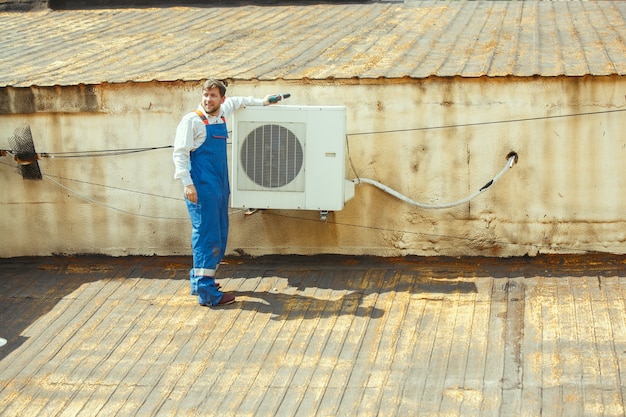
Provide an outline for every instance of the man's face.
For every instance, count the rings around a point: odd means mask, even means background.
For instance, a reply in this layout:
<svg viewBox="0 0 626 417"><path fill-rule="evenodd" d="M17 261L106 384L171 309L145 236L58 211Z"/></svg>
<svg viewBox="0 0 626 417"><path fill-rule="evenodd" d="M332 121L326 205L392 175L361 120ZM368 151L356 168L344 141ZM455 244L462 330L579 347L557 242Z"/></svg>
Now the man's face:
<svg viewBox="0 0 626 417"><path fill-rule="evenodd" d="M202 97L201 104L206 113L212 116L218 116L221 104L225 102L225 97L220 96L219 88L215 87L210 89L204 90Z"/></svg>

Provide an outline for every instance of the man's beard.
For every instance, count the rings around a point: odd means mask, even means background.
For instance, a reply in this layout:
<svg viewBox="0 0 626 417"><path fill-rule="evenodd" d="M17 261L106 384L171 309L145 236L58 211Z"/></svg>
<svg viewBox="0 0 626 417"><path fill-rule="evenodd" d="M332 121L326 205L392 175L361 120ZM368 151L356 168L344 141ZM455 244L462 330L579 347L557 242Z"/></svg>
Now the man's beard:
<svg viewBox="0 0 626 417"><path fill-rule="evenodd" d="M205 111L210 115L213 116L217 116L219 112L221 106L219 105L213 107L203 106Z"/></svg>

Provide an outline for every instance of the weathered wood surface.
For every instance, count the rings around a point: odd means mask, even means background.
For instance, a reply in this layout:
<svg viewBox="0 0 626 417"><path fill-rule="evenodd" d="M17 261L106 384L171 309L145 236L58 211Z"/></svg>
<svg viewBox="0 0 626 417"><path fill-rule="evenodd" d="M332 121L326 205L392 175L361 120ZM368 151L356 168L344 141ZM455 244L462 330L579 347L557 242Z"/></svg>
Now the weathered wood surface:
<svg viewBox="0 0 626 417"><path fill-rule="evenodd" d="M383 259L340 257L277 257L242 261L231 259L218 272L223 287L237 295L238 303L221 308L202 308L188 292L188 258L113 258L93 257L13 259L0 260L0 336L9 342L0 349L0 416L192 415L363 416L515 416L519 415L624 416L624 373L626 369L626 257L607 255L570 256L503 259L477 258L441 258Z"/></svg>

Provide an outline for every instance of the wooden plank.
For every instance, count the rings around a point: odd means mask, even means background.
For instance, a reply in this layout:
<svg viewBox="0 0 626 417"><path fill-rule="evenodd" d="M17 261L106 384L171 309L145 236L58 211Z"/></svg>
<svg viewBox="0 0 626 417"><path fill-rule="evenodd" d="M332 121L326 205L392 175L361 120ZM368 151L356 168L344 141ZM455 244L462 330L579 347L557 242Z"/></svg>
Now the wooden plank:
<svg viewBox="0 0 626 417"><path fill-rule="evenodd" d="M615 336L612 330L610 314L606 294L604 288L605 283L603 276L599 275L595 277L586 277L587 287L590 294L591 308L594 324L593 328L599 367L600 379L602 391L603 411L608 415L624 415L624 409L622 401L621 382L618 367L618 362L615 351L614 340Z"/></svg>
<svg viewBox="0 0 626 417"><path fill-rule="evenodd" d="M445 382L446 372L450 358L451 350L451 341L453 338L453 332L458 313L458 304L459 294L453 294L451 295L443 294L440 302L440 309L438 313L437 326L431 337L434 339L429 358L428 363L425 367L426 377L419 405L419 410L420 414L431 415L440 411L446 396Z"/></svg>
<svg viewBox="0 0 626 417"><path fill-rule="evenodd" d="M579 351L581 359L581 382L583 394L583 406L582 410L584 415L599 415L603 413L603 405L600 376L599 372L600 368L596 350L597 345L595 340L594 327L591 304L590 295L587 288L587 283L584 277L572 278L571 283L572 292L577 324L577 335Z"/></svg>
<svg viewBox="0 0 626 417"><path fill-rule="evenodd" d="M354 293L347 289L344 296L342 305L339 311L339 316L335 322L333 329L321 354L317 369L313 373L310 385L317 386L323 385L327 388L322 394L316 407L317 411L320 415L331 415L336 414L336 408L341 397L340 390L345 389L350 369L350 363L348 350L355 351L351 348L358 344L360 339L360 332L353 332L352 327L356 322L358 327L363 320L355 316L363 293L358 290Z"/></svg>
<svg viewBox="0 0 626 417"><path fill-rule="evenodd" d="M432 350L435 348L436 331L442 309L441 296L431 296L428 292L428 285L430 278L422 279L416 288L416 292L413 296L411 302L416 304L414 308L421 310L421 318L418 332L419 336L407 365L407 375L401 394L402 401L398 409L398 415L419 415L419 411L425 388L428 369Z"/></svg>
<svg viewBox="0 0 626 417"><path fill-rule="evenodd" d="M350 318L345 316L356 310L357 304L354 296L348 297L349 289L358 288L362 271L352 271L342 278L344 283L340 291L332 291L323 311L318 312L322 317L318 322L313 336L305 354L306 359L297 370L292 381L296 387L304 387L301 396L287 396L283 402L284 410L292 409L295 415L304 415L316 412L326 389L326 384L329 379L337 360L337 355L341 347L340 341L345 335L345 327Z"/></svg>
<svg viewBox="0 0 626 417"><path fill-rule="evenodd" d="M169 301L173 298L172 282L175 288L180 283L169 280L156 280L144 279L132 288L139 289L139 299L134 301L127 298L126 302L144 303L146 308L142 310L141 315L128 322L129 333L122 339L118 345L122 350L119 355L111 358L111 366L105 367L107 372L96 378L96 389L100 385L117 387L111 392L109 397L98 397L95 391L88 399L84 410L89 414L94 414L103 408L110 412L123 414L130 409L136 411L145 400L145 396L149 391L148 387L155 381L151 377L151 371L162 372L162 367L156 365L163 350L172 338L175 331L173 324L173 313L177 310L177 306L170 306ZM141 395L135 390L141 390ZM153 323L160 323L156 327Z"/></svg>
<svg viewBox="0 0 626 417"><path fill-rule="evenodd" d="M521 351L517 360L521 361L520 366L519 385L516 390L519 394L519 408L514 411L524 416L533 417L541 414L544 364L543 344L544 340L544 321L543 317L545 304L554 302L550 297L551 292L541 277L522 278L525 287L523 311L519 313L522 323L512 317L515 326L519 326L516 331L521 341ZM507 409L507 405L503 404L503 409ZM509 323L509 316L506 321Z"/></svg>
<svg viewBox="0 0 626 417"><path fill-rule="evenodd" d="M218 415L235 415L246 394L253 386L254 381L258 377L263 364L262 358L266 358L269 349L281 327L282 321L271 320L272 314L272 306L268 306L261 296L256 294L263 294L271 285L264 277L255 290L247 295L249 301L256 303L256 307L245 307L254 309L255 313L252 317L249 325L239 329L244 335L228 361L228 366L224 369L232 375L225 380L218 381L221 386L219 390L213 390L206 398L205 405L212 404ZM233 369L228 370L229 365Z"/></svg>
<svg viewBox="0 0 626 417"><path fill-rule="evenodd" d="M200 308L195 299L189 300L190 296L186 295L187 300L180 299L176 296L171 298L162 312L160 325L166 330L161 332L154 345L159 346L153 351L147 351L140 361L148 368L141 380L141 385L149 388L141 402L141 406L132 411L138 415L156 415L174 388L182 373L186 372L188 368L188 357L184 356L186 346L191 343L195 327L191 325ZM138 396L134 391L132 396ZM169 322L165 320L170 316ZM157 351L160 346L161 352Z"/></svg>
<svg viewBox="0 0 626 417"><path fill-rule="evenodd" d="M23 334L24 330L35 325L33 331L37 329L37 319L46 315L55 307L64 296L71 293L84 282L84 277L76 277L67 273L65 265L29 264L18 263L7 271L3 270L1 283L5 284L0 294L0 317L2 317L2 332L0 336L7 340L7 344L0 351L0 360L14 350L19 348L26 339Z"/></svg>
<svg viewBox="0 0 626 417"><path fill-rule="evenodd" d="M238 413L249 415L277 415L278 411L285 396L292 394L289 389L291 380L303 356L304 350L312 333L312 329L303 325L307 313L311 304L320 302L319 298L322 294L317 286L309 286L299 293L296 287L288 286L281 288L273 284L272 293L275 298L282 300L282 307L273 313L273 320L282 322L282 326L276 335L267 355L262 361L262 366L254 382L248 389L244 399L238 409Z"/></svg>
<svg viewBox="0 0 626 417"><path fill-rule="evenodd" d="M275 287L273 283L276 272L272 271L272 276L263 278L263 283L257 290L260 298L271 301L269 308L262 319L255 319L255 325L263 328L261 337L257 338L247 358L243 358L246 363L256 364L256 366L247 366L246 372L241 373L235 383L237 389L225 396L222 405L227 406L217 410L218 414L225 413L252 415L261 402L266 391L270 384L279 365L284 359L284 354L290 343L290 338L282 334L289 312L315 292L316 287L307 287L301 292L293 292L293 295L285 297L278 294L267 294ZM273 300L278 300L275 305L271 304Z"/></svg>
<svg viewBox="0 0 626 417"><path fill-rule="evenodd" d="M623 290L626 287L622 281L622 277L612 276L608 277L604 277L604 284L603 288L607 301L611 327L612 331L612 342L613 352L616 356L619 385L620 389L620 403L624 408L624 400L626 397L626 355L626 318L624 312L626 309Z"/></svg>
<svg viewBox="0 0 626 417"><path fill-rule="evenodd" d="M16 360L2 361L10 364L14 374L10 377L6 369L2 370L4 378L10 379L2 392L15 391L15 396L5 410L7 415L20 415L23 409L37 396L35 392L31 392L32 387L43 385L42 376L47 377L65 360L75 342L74 337L79 334L86 320L94 315L100 307L99 298L107 296L117 288L119 281L103 277L103 272L95 270L86 280L91 284L82 286L79 292L72 295L73 300L65 300L64 306L58 306L43 320L39 320L23 334L27 337L32 336L22 348L14 352Z"/></svg>
<svg viewBox="0 0 626 417"><path fill-rule="evenodd" d="M352 363L360 348L364 329L367 323L367 319L358 314L361 309L360 304L365 302L365 297L371 284L370 281L377 281L381 272L376 270L353 275L348 283L337 318L334 324L333 329L321 354L317 368L313 374L310 385L327 387L315 408L318 415L333 415L337 413L342 391L346 388L352 367Z"/></svg>
<svg viewBox="0 0 626 417"><path fill-rule="evenodd" d="M204 307L198 310L197 301L194 296L194 308L196 320L190 323L193 345L189 352L189 356L180 356L186 363L185 370L179 377L167 397L172 400L161 404L159 410L160 415L200 414L200 405L212 388L212 384L217 376L211 375L211 381L204 377L215 369L215 363L227 350L223 349L219 355L217 352L222 343L229 338L230 333L238 320L241 309L236 307L232 308L210 308ZM236 293L241 289L247 291L251 287L243 285L247 282L246 274L253 277L262 275L263 271L253 269L235 273L227 279L220 279L225 291ZM221 273L227 268L220 268ZM217 375L218 380L221 375Z"/></svg>
<svg viewBox="0 0 626 417"><path fill-rule="evenodd" d="M444 375L444 394L439 412L444 415L460 415L462 405L467 397L470 402L475 393L465 385L466 374L468 363L470 342L473 328L474 309L476 296L476 288L473 282L457 278L457 287L455 291L458 295L455 321L450 340L450 352Z"/></svg>
<svg viewBox="0 0 626 417"><path fill-rule="evenodd" d="M226 268L221 282L241 300L235 305L217 309L198 307L196 298L188 295L187 270L181 267L166 270L124 261L114 268L79 262L70 266L44 296L52 302L49 312L24 321L26 342L0 362L0 415L108 415L133 413L164 416L191 415L423 415L622 415L626 350L625 279L611 263L607 267L614 275L589 275L573 266L557 277L527 276L513 264L495 272L483 266L471 277L445 259L425 268L402 264L398 269L373 265L335 269L324 266L250 267ZM541 264L526 266L533 273L548 267ZM594 272L603 270L602 264L593 264ZM51 273L60 274L59 269L51 263Z"/></svg>
<svg viewBox="0 0 626 417"><path fill-rule="evenodd" d="M378 314L371 318L364 340L364 346L371 346L369 350L358 356L361 360L355 363L353 373L360 372L365 373L351 381L350 385L355 386L362 385L357 381L363 381L363 397L355 403L359 404L357 413L361 415L371 415L393 411L397 406L400 385L400 381L391 377L393 370L393 364L398 354L402 354L399 350L400 336L410 302L410 290L414 282L413 276L404 275L399 271L389 270L385 275L375 307L377 311L381 311L383 315ZM382 404L384 395L393 392L393 404ZM343 401L341 410L350 410L349 401Z"/></svg>
<svg viewBox="0 0 626 417"><path fill-rule="evenodd" d="M397 334L388 336L397 339L389 347L392 353L388 367L388 375L381 388L378 412L381 417L397 415L398 409L403 402L402 389L406 382L406 370L409 365L413 350L419 336L417 331L421 318L422 310L411 302L417 280L415 273L411 271L403 271L398 273L399 282L395 285L396 290L393 307L395 314L388 319L390 323L395 323Z"/></svg>
<svg viewBox="0 0 626 417"><path fill-rule="evenodd" d="M504 332L504 344L502 353L504 361L503 365L502 398L501 411L512 414L522 414L522 378L527 376L524 358L523 357L522 339L525 317L525 279L518 277L514 277L509 279L505 288L506 298L506 318ZM535 408L533 404L528 404L530 407Z"/></svg>
<svg viewBox="0 0 626 417"><path fill-rule="evenodd" d="M229 404L225 403L225 397L241 373L250 372L249 368L257 364L247 364L246 360L254 346L254 342L261 334L268 319L265 309L265 304L254 298L254 292L266 285L263 281L264 270L260 275L244 279L236 294L239 301L233 305L220 308L208 309L223 312L227 311L238 315L237 320L231 321L231 326L227 331L214 352L206 352L212 359L200 378L202 390L198 404L195 408L199 410L218 410L220 406L227 408ZM259 319L260 325L256 323L254 319Z"/></svg>
<svg viewBox="0 0 626 417"><path fill-rule="evenodd" d="M502 383L504 372L504 347L506 320L507 294L509 282L508 278L501 279L492 279L491 294L491 300L489 312L488 331L488 341L485 356L485 365L483 380L483 396L481 406L481 415L488 416L499 416L502 402Z"/></svg>
<svg viewBox="0 0 626 417"><path fill-rule="evenodd" d="M570 283L571 277L560 277L557 281L557 287L558 329L559 333L558 348L560 356L560 382L562 390L562 407L565 414L574 416L582 415L583 405L583 395L582 386L580 382L582 378L582 369L578 338L578 326L573 296Z"/></svg>
<svg viewBox="0 0 626 417"><path fill-rule="evenodd" d="M320 353L332 328L332 322L328 323L328 319L334 319L341 306L341 299L346 293L345 277L340 278L336 275L330 274L324 274L324 279L320 283L314 294L315 301L311 301L304 317L295 340L290 349L293 366L286 364L277 372L277 377L282 375L281 381L285 381L285 392L278 407L277 415L291 416L299 414L306 415L308 404L303 405L302 403L310 387L311 378L320 359ZM360 273L354 271L345 274L349 276ZM320 392L315 390L313 398Z"/></svg>
<svg viewBox="0 0 626 417"><path fill-rule="evenodd" d="M458 415L465 416L481 416L481 405L483 401L484 379L485 369L487 365L486 360L487 347L489 342L488 337L491 300L491 296L493 289L493 279L489 277L478 277L473 279L476 290L473 303L473 311L470 324L468 346L467 361L464 374L463 385L465 390L460 410Z"/></svg>
<svg viewBox="0 0 626 417"><path fill-rule="evenodd" d="M1 337L7 339L7 345L0 354L0 358L6 356L10 350L16 349L20 344L22 331L30 325L37 317L41 317L52 309L56 304L61 296L57 289L64 286L73 281L61 270L52 271L42 268L32 270L27 270L7 277L5 285L0 291L0 315L3 321ZM4 273L3 278L0 282L4 283Z"/></svg>

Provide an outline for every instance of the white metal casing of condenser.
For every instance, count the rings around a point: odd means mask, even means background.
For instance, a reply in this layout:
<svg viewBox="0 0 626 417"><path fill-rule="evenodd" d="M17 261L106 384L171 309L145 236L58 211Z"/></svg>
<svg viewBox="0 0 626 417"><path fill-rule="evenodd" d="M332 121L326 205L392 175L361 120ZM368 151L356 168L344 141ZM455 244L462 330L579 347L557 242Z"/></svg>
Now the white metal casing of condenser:
<svg viewBox="0 0 626 417"><path fill-rule="evenodd" d="M342 106L307 106L274 105L244 107L236 112L233 119L233 140L231 170L231 207L258 209L291 209L333 211L342 210L346 201L354 197L354 183L346 179L346 108Z"/></svg>

